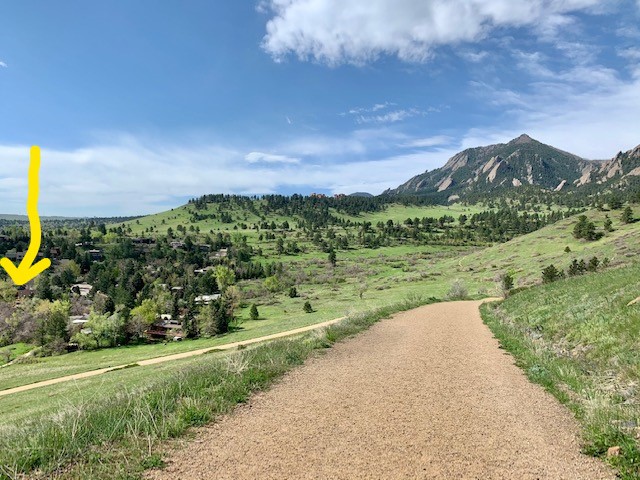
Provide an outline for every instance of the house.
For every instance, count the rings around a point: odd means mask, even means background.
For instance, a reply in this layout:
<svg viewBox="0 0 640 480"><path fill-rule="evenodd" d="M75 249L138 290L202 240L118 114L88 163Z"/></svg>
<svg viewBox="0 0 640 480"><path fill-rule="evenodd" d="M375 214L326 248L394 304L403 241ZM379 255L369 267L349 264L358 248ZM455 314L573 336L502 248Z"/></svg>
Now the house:
<svg viewBox="0 0 640 480"><path fill-rule="evenodd" d="M57 259L61 254L61 249L58 247L51 247L49 251L49 253L50 257L55 258Z"/></svg>
<svg viewBox="0 0 640 480"><path fill-rule="evenodd" d="M184 336L181 323L177 320L173 319L171 314L161 314L157 322L153 324L150 328L145 331L145 334L152 339L166 339L170 338L176 341L183 340Z"/></svg>
<svg viewBox="0 0 640 480"><path fill-rule="evenodd" d="M198 244L197 246L200 251L202 251L206 252L210 251L211 247L210 245L206 244Z"/></svg>
<svg viewBox="0 0 640 480"><path fill-rule="evenodd" d="M81 296L86 296L90 293L93 288L93 286L89 284L83 283L78 283L80 284L76 284L71 287L71 292L77 294Z"/></svg>
<svg viewBox="0 0 640 480"><path fill-rule="evenodd" d="M5 257L10 260L15 262L19 262L23 260L26 254L26 252L9 251L10 252L6 252Z"/></svg>
<svg viewBox="0 0 640 480"><path fill-rule="evenodd" d="M151 238L139 237L135 238L132 238L132 242L135 244L154 244L155 242L155 240Z"/></svg>
<svg viewBox="0 0 640 480"><path fill-rule="evenodd" d="M103 257L102 252L101 250L97 249L89 249L88 252L92 260L97 261L102 260Z"/></svg>
<svg viewBox="0 0 640 480"><path fill-rule="evenodd" d="M26 298L30 298L34 296L35 294L35 290L30 288L25 288L17 290L17 298L19 299Z"/></svg>
<svg viewBox="0 0 640 480"><path fill-rule="evenodd" d="M195 303L198 305L208 305L213 301L218 300L221 296L221 294L217 293L218 294L204 295L200 295L195 298Z"/></svg>
<svg viewBox="0 0 640 480"><path fill-rule="evenodd" d="M185 243L181 241L172 241L171 243L170 241L170 246L174 249L184 249L185 247Z"/></svg>
<svg viewBox="0 0 640 480"><path fill-rule="evenodd" d="M216 267L210 266L208 266L206 267L194 270L195 275L196 274L204 274L211 270L212 270Z"/></svg>
<svg viewBox="0 0 640 480"><path fill-rule="evenodd" d="M219 250L212 255L213 258L223 258L227 257L228 253L228 249L226 248L224 248Z"/></svg>
<svg viewBox="0 0 640 480"><path fill-rule="evenodd" d="M80 248L84 247L88 248L93 246L92 245L91 242L78 242L80 243L76 243L75 246L76 247Z"/></svg>
<svg viewBox="0 0 640 480"><path fill-rule="evenodd" d="M73 315L69 317L70 323L73 325L82 325L86 324L89 320L89 314L84 314L82 315Z"/></svg>

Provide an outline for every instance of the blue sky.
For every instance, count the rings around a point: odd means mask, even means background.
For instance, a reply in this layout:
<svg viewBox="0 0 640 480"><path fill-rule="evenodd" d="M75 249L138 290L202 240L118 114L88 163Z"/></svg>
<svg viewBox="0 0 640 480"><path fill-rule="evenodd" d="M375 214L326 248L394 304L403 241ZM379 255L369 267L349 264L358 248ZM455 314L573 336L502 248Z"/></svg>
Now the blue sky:
<svg viewBox="0 0 640 480"><path fill-rule="evenodd" d="M49 215L126 215L161 211L202 193L337 192L369 191L376 194L428 169L439 167L454 153L468 147L506 141L524 132L539 140L588 158L608 158L640 142L640 0L601 1L591 0L339 0L188 1L114 0L106 2L26 0L0 3L0 206L1 213L23 213L29 146L37 143L43 149L41 213Z"/></svg>

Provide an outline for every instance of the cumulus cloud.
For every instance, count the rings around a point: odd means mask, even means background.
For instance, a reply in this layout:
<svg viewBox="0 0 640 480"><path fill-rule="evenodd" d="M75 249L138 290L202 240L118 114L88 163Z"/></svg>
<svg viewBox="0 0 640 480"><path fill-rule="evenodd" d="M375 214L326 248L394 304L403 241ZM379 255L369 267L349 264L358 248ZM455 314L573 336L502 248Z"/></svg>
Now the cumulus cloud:
<svg viewBox="0 0 640 480"><path fill-rule="evenodd" d="M263 48L278 62L292 54L303 60L310 59L331 65L346 63L363 64L376 59L383 54L394 55L404 61L423 62L432 56L434 47L474 41L487 36L492 30L502 27L533 27L540 32L555 30L569 21L567 15L597 6L598 0L370 0L366 2L359 0L271 0L263 3L273 14L266 26L267 32L263 40Z"/></svg>
<svg viewBox="0 0 640 480"><path fill-rule="evenodd" d="M283 155L272 154L260 152L250 152L245 156L245 160L246 160L250 163L257 163L261 162L268 163L277 163L296 164L300 163L300 159L296 158L290 157Z"/></svg>
<svg viewBox="0 0 640 480"><path fill-rule="evenodd" d="M7 68L7 64L5 62L1 61L0 62L0 67L5 68Z"/></svg>

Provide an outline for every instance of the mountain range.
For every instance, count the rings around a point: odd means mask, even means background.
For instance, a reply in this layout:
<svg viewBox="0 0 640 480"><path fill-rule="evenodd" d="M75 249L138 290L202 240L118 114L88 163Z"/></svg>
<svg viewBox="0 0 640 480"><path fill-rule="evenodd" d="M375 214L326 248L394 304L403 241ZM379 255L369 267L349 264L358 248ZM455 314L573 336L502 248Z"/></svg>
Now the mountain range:
<svg viewBox="0 0 640 480"><path fill-rule="evenodd" d="M506 143L466 149L451 157L443 167L428 171L414 177L396 188L385 191L383 195L401 195L405 194L431 196L444 200L452 201L474 194L485 194L530 186L545 191L565 191L576 190L589 185L599 185L617 187L623 187L632 182L640 181L640 145L626 152L620 152L610 160L588 160L576 155L542 143L524 134Z"/></svg>

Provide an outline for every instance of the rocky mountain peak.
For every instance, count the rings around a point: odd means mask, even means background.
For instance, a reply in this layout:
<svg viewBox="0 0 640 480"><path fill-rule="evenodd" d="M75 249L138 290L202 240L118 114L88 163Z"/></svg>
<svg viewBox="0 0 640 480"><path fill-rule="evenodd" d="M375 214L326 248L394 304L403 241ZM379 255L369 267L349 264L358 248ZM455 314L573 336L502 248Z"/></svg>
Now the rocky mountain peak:
<svg viewBox="0 0 640 480"><path fill-rule="evenodd" d="M515 144L521 144L532 143L536 141L528 135L526 134L521 134L520 136L514 139L510 142L508 143Z"/></svg>

